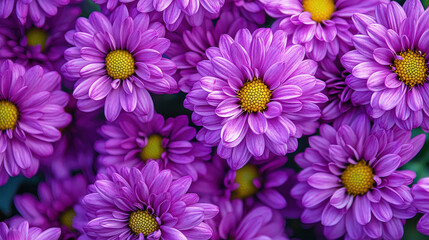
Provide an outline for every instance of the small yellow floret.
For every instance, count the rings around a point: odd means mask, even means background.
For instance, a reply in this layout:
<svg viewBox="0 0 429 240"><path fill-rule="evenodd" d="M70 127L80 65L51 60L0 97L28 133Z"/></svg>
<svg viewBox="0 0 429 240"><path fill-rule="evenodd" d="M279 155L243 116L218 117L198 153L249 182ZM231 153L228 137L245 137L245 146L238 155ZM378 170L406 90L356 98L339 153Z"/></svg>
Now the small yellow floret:
<svg viewBox="0 0 429 240"><path fill-rule="evenodd" d="M399 54L403 59L401 60L395 59L393 65L395 70L394 71L398 76L399 80L401 81L410 88L414 87L416 85L420 85L424 84L427 80L428 74L428 67L425 58L427 53L423 54L417 51L407 50Z"/></svg>
<svg viewBox="0 0 429 240"><path fill-rule="evenodd" d="M41 51L44 51L46 46L47 36L47 32L41 29L32 27L28 30L26 34L27 39L27 43L29 46L33 46L40 45L41 47Z"/></svg>
<svg viewBox="0 0 429 240"><path fill-rule="evenodd" d="M73 229L73 220L76 215L76 212L71 208L63 212L60 216L60 223L65 226L66 226L70 229Z"/></svg>
<svg viewBox="0 0 429 240"><path fill-rule="evenodd" d="M8 101L2 100L0 102L0 130L14 129L16 125L18 120L19 114L18 108L12 103Z"/></svg>
<svg viewBox="0 0 429 240"><path fill-rule="evenodd" d="M131 230L135 235L139 235L141 233L146 237L150 234L154 232L159 229L159 225L154 217L144 210L138 210L136 211L131 213L129 219L129 223L128 225Z"/></svg>
<svg viewBox="0 0 429 240"><path fill-rule="evenodd" d="M332 18L331 17L335 10L335 5L334 0L302 0L302 4L304 11L311 13L312 17L313 20L320 23L324 20L328 20Z"/></svg>
<svg viewBox="0 0 429 240"><path fill-rule="evenodd" d="M257 168L252 165L248 164L236 171L236 173L235 182L239 184L238 188L232 192L232 197L235 198L241 198L241 199L249 197L257 193L258 192L258 188L253 184L253 180L259 177L259 173Z"/></svg>
<svg viewBox="0 0 429 240"><path fill-rule="evenodd" d="M122 80L126 79L135 73L135 61L132 55L132 54L125 50L116 50L108 53L105 59L106 69L108 75L113 79L118 79Z"/></svg>
<svg viewBox="0 0 429 240"><path fill-rule="evenodd" d="M373 187L374 181L373 176L374 178L373 170L363 159L356 164L351 164L347 166L342 175L341 178L343 186L346 188L348 193L354 195L354 196L358 195L362 195L366 193Z"/></svg>
<svg viewBox="0 0 429 240"><path fill-rule="evenodd" d="M246 81L243 86L237 93L237 95L240 100L240 104L242 109L250 113L257 112L261 112L267 109L267 105L270 101L272 96L272 92L265 83L263 83L261 79L254 78L254 79L250 81Z"/></svg>
<svg viewBox="0 0 429 240"><path fill-rule="evenodd" d="M165 150L162 146L162 137L159 135L156 134L149 136L147 144L142 150L140 153L140 157L143 161L147 161L148 159L152 159L157 160L155 159L160 159L162 154Z"/></svg>

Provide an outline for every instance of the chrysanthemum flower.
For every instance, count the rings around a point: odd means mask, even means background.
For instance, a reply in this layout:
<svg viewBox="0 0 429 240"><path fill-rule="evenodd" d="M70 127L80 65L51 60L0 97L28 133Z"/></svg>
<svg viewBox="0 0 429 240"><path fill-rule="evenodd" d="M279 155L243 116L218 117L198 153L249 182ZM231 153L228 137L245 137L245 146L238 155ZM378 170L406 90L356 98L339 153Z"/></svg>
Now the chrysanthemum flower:
<svg viewBox="0 0 429 240"><path fill-rule="evenodd" d="M301 202L294 198L291 194L291 190L298 182L297 178L297 174L294 169L287 168L285 172L286 172L287 176L287 181L276 189L278 192L285 197L287 203L286 207L278 211L282 214L283 218L284 217L288 219L299 219L301 215L303 208Z"/></svg>
<svg viewBox="0 0 429 240"><path fill-rule="evenodd" d="M240 15L242 17L253 23L255 23L261 25L265 23L265 18L266 16L263 4L258 0L226 0L226 1L225 5L221 8L221 14L225 11L230 11Z"/></svg>
<svg viewBox="0 0 429 240"><path fill-rule="evenodd" d="M346 112L350 110L353 106L351 98L353 91L345 82L346 76L349 75L344 69L338 59L334 60L329 59L325 59L320 62L320 67L316 73L316 77L326 82L325 92L329 99L328 103L322 104L321 110L322 114L321 119L329 122L334 120Z"/></svg>
<svg viewBox="0 0 429 240"><path fill-rule="evenodd" d="M78 110L76 106L76 100L70 95L70 100L65 109L65 111L72 115L72 120L69 125L61 129L62 136L60 140L54 144L54 153L50 156L45 158L41 158L41 169L47 174L55 178L68 178L76 171L80 171L88 181L92 182L95 177L93 166L96 158L96 152L94 148L95 141L101 139L97 131L104 122L103 114L99 111L95 111L90 113L85 113Z"/></svg>
<svg viewBox="0 0 429 240"><path fill-rule="evenodd" d="M224 160L215 154L211 162L206 162L205 167L200 173L198 180L191 187L191 191L196 193L208 199L214 198L243 199L247 206L253 206L257 203L261 203L273 209L284 209L286 206L286 197L279 193L279 189L288 179L287 169L282 168L287 161L287 157L279 157L275 156L263 161L253 159L243 167L235 171L230 169Z"/></svg>
<svg viewBox="0 0 429 240"><path fill-rule="evenodd" d="M15 196L14 201L16 207L19 212L29 223L33 227L38 227L44 230L53 227L60 227L62 231L61 239L74 239L78 236L77 232L73 229L73 219L76 214L73 209L73 206L87 193L87 183L85 179L82 175L76 175L76 176L64 179L53 179L39 184L38 189L38 198L31 194L24 194Z"/></svg>
<svg viewBox="0 0 429 240"><path fill-rule="evenodd" d="M71 116L63 111L68 101L68 95L60 90L61 76L56 72L46 72L39 66L35 66L27 70L21 65L16 64L7 59L0 67L0 159L0 185L7 181L9 176L16 176L21 172L27 177L31 177L37 172L39 165L39 158L51 155L53 151L52 143L60 139L61 134L58 129L66 126L71 120Z"/></svg>
<svg viewBox="0 0 429 240"><path fill-rule="evenodd" d="M249 22L236 11L222 11L221 14L215 25L212 20L206 19L201 26L195 27L188 26L184 24L177 30L174 32L168 32L167 36L171 41L171 45L166 54L168 56L176 63L180 74L180 79L178 83L180 90L187 93L191 90L194 83L198 81L201 77L196 68L198 63L203 60L207 60L206 50L211 47L217 47L220 39L221 35L226 34L233 36L242 28L247 28L252 31L258 28L256 25Z"/></svg>
<svg viewBox="0 0 429 240"><path fill-rule="evenodd" d="M356 78L345 81L355 92L352 96L353 103L365 105L372 117L377 118L387 129L396 124L403 129L409 130L421 126L425 131L429 131L429 105L425 102L429 97L429 85L427 84L429 72L428 58L429 48L429 32L426 28L429 24L429 11L425 11L420 1L416 0L409 0L405 2L403 9L396 1L388 4L381 4L377 7L375 18L364 15L356 15L353 19L360 33L352 38L356 49L344 55L341 60L344 66Z"/></svg>
<svg viewBox="0 0 429 240"><path fill-rule="evenodd" d="M278 30L274 35L270 29L258 29L252 34L246 29L241 29L234 39L227 35L222 36L219 43L219 48L214 47L207 50L207 56L210 60L204 60L198 63L197 68L202 77L194 86L186 98L187 102L185 106L193 111L192 119L194 123L203 127L197 135L197 139L211 145L218 145L218 154L227 160L230 166L235 170L241 168L248 162L252 155L258 158L268 158L270 152L280 156L297 149L297 139L304 134L314 133L320 116L320 108L315 104L327 101L326 97L321 91L325 88L325 83L313 77L318 65L313 60L304 60L305 50L301 45L287 45L286 33Z"/></svg>
<svg viewBox="0 0 429 240"><path fill-rule="evenodd" d="M78 99L77 105L79 109L85 112L93 111L104 106L105 116L110 121L115 121L122 109L128 112L133 112L149 120L153 116L154 110L153 103L148 91L155 93L172 93L178 90L177 83L170 75L175 73L176 67L174 62L162 56L170 44L169 39L163 38L165 31L163 25L158 22L151 23L148 14L130 15L126 7L122 5L111 14L109 19L99 12L92 12L88 19L84 18L79 18L76 23L76 30L68 31L66 40L74 46L66 50L65 57L68 62L63 65L62 69L65 76L76 80L73 96Z"/></svg>
<svg viewBox="0 0 429 240"><path fill-rule="evenodd" d="M81 11L79 7L63 7L58 10L58 14L53 17L48 17L43 25L36 25L36 22L29 20L23 25L19 24L17 19L12 16L1 21L0 30L0 62L9 59L27 67L39 65L49 70L59 71L64 62L63 55L64 51L70 46L65 39L64 34L74 27L74 23Z"/></svg>
<svg viewBox="0 0 429 240"><path fill-rule="evenodd" d="M207 17L212 19L217 17L221 7L225 4L225 0L197 0L193 1L179 0L171 0L167 1L163 0L94 0L94 2L101 5L111 11L124 4L135 4L135 6L138 11L143 13L158 12L162 13L164 23L169 31L175 31L179 26L184 18L193 26L198 26L202 24L204 19Z"/></svg>
<svg viewBox="0 0 429 240"><path fill-rule="evenodd" d="M101 165L105 167L114 165L118 167L123 166L142 168L147 162L153 160L157 161L162 168L170 169L174 177L177 178L190 175L194 181L198 179L197 171L193 165L194 161L206 159L210 159L211 148L195 141L196 130L188 125L189 124L188 117L183 115L165 120L160 114L155 114L153 118L150 122L142 122L139 118L132 114L121 114L115 122L107 124L101 127L100 132L104 139L97 142L95 145L96 150L100 153L98 160Z"/></svg>
<svg viewBox="0 0 429 240"><path fill-rule="evenodd" d="M292 190L292 195L301 200L304 209L300 219L305 223L315 223L320 221L324 228L324 235L330 239L335 239L345 235L345 239L401 239L403 232L403 220L413 217L416 213L416 209L412 205L412 196L409 186L415 177L415 172L408 170L397 170L413 158L422 147L425 141L425 135L423 134L410 139L411 133L397 128L385 130L376 126L371 129L371 125L367 115L361 114L352 118L351 122L342 125L337 129L327 124L320 126L320 136L313 136L309 138L310 147L296 156L295 160L303 169L298 176L299 183Z"/></svg>
<svg viewBox="0 0 429 240"><path fill-rule="evenodd" d="M89 221L84 229L86 235L92 239L161 239L210 239L212 235L212 229L203 221L214 217L218 212L218 208L211 204L199 203L198 195L186 192L192 182L191 177L187 176L174 180L170 170L159 170L158 162L151 161L141 170L134 168L123 168L119 171L112 168L105 174L99 174L95 183L89 187L89 193L83 198L82 203Z"/></svg>
<svg viewBox="0 0 429 240"><path fill-rule="evenodd" d="M429 178L427 177L419 180L412 188L412 192L414 199L413 205L421 212L424 214L421 218L417 224L417 230L422 233L426 235L429 235Z"/></svg>
<svg viewBox="0 0 429 240"><path fill-rule="evenodd" d="M266 12L273 17L279 19L271 26L275 29L280 29L285 31L292 36L292 42L295 44L301 44L305 46L307 56L317 61L324 59L327 55L335 57L339 52L344 52L348 50L352 44L351 39L352 34L356 33L356 29L352 26L351 19L352 15L356 13L373 13L377 4L381 2L388 2L388 0L370 0L360 1L338 0L259 0L264 4Z"/></svg>
<svg viewBox="0 0 429 240"><path fill-rule="evenodd" d="M224 199L220 199L217 203L219 206L219 214L214 218L207 221L213 230L213 235L212 240L232 239L239 240L257 239L272 240L287 240L288 238L285 233L285 221L277 211L265 206L256 206L250 209L245 208L242 200L236 199L231 201Z"/></svg>
<svg viewBox="0 0 429 240"><path fill-rule="evenodd" d="M0 0L0 19L8 17L14 12L22 25L25 25L29 19L34 23L36 27L42 27L45 23L46 18L54 16L58 14L58 8L66 5L70 3L70 0ZM75 0L71 2L79 2Z"/></svg>
<svg viewBox="0 0 429 240"><path fill-rule="evenodd" d="M8 221L0 223L0 239L5 240L58 240L62 231L58 228L54 227L47 229L43 232L40 228L34 227L29 227L29 223L23 219L19 217L14 217Z"/></svg>

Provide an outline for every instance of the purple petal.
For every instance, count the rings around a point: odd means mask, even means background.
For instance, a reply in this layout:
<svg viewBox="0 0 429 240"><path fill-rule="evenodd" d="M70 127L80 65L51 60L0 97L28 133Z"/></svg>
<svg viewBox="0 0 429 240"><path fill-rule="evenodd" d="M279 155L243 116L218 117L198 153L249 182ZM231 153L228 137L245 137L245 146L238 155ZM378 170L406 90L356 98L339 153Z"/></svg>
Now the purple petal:
<svg viewBox="0 0 429 240"><path fill-rule="evenodd" d="M93 99L94 100L99 100L103 99L109 94L112 89L111 84L111 78L110 80L107 76L103 75L94 82L89 89L89 97Z"/></svg>
<svg viewBox="0 0 429 240"><path fill-rule="evenodd" d="M406 92L405 86L403 84L402 86L395 89L386 89L381 93L379 101L379 105L381 109L386 110L384 111L390 110L397 106L403 98Z"/></svg>
<svg viewBox="0 0 429 240"><path fill-rule="evenodd" d="M380 64L390 66L388 65L392 65L393 61L394 59L395 61L395 54L392 50L384 48L378 48L374 50L373 56L376 61Z"/></svg>
<svg viewBox="0 0 429 240"><path fill-rule="evenodd" d="M417 225L417 230L422 233L426 235L429 235L429 214L425 214L419 221Z"/></svg>
<svg viewBox="0 0 429 240"><path fill-rule="evenodd" d="M402 220L398 218L392 218L392 219L384 224L383 223L383 228L384 238L389 239L402 239L402 237L404 233L404 228L402 222Z"/></svg>
<svg viewBox="0 0 429 240"><path fill-rule="evenodd" d="M408 92L407 97L407 103L411 110L414 111L418 111L422 109L423 107L423 100L418 88L414 87Z"/></svg>
<svg viewBox="0 0 429 240"><path fill-rule="evenodd" d="M120 99L120 90L118 89L111 91L109 95L107 96L105 104L105 116L108 121L113 121L118 117L121 110Z"/></svg>
<svg viewBox="0 0 429 240"><path fill-rule="evenodd" d="M264 153L265 147L265 143L264 136L262 135L260 135L249 132L246 137L246 144L247 148L252 155L256 156L260 156Z"/></svg>
<svg viewBox="0 0 429 240"><path fill-rule="evenodd" d="M278 102L269 102L267 105L267 109L263 112L264 115L267 119L271 119L277 117L281 114L283 109L281 104Z"/></svg>
<svg viewBox="0 0 429 240"><path fill-rule="evenodd" d="M268 127L267 120L263 114L259 112L255 112L257 113L250 113L248 117L248 123L250 127L251 130L256 134L262 134L266 132Z"/></svg>
<svg viewBox="0 0 429 240"><path fill-rule="evenodd" d="M233 77L237 79L243 79L243 76L238 68L232 63L226 59L220 57L216 57L211 60L214 70L216 74L224 79L228 80L229 78Z"/></svg>
<svg viewBox="0 0 429 240"><path fill-rule="evenodd" d="M333 226L337 224L343 217L344 215L343 211L331 206L332 205L327 204L323 211L321 218L321 223L325 226Z"/></svg>
<svg viewBox="0 0 429 240"><path fill-rule="evenodd" d="M185 240L187 240L186 236L178 230L175 228L163 225L160 227L162 232L162 237L165 239Z"/></svg>
<svg viewBox="0 0 429 240"><path fill-rule="evenodd" d="M260 200L264 203L272 208L277 209L284 209L282 208L286 207L286 199L277 191L273 189L265 189L261 191L263 192L259 192L257 195L259 199Z"/></svg>
<svg viewBox="0 0 429 240"><path fill-rule="evenodd" d="M366 234L373 239L377 239L381 238L382 234L382 228L383 224L379 221L376 219L371 219L371 220L368 224L364 226L364 230Z"/></svg>
<svg viewBox="0 0 429 240"><path fill-rule="evenodd" d="M319 189L326 189L335 188L340 186L340 181L338 177L328 173L316 173L314 174L308 178L308 184L313 187Z"/></svg>
<svg viewBox="0 0 429 240"><path fill-rule="evenodd" d="M223 141L228 142L233 142L243 137L244 133L242 132L247 132L247 125L246 127L247 120L247 116L245 115L240 115L240 116L234 119L227 121L227 122L222 128L221 133L221 137Z"/></svg>
<svg viewBox="0 0 429 240"><path fill-rule="evenodd" d="M311 189L305 193L302 199L302 203L305 207L309 208L313 207L317 205L326 199L333 194L335 190L331 189L323 190L315 189Z"/></svg>
<svg viewBox="0 0 429 240"><path fill-rule="evenodd" d="M354 214L356 218L356 220L359 224L364 225L370 222L371 218L371 206L369 201L367 197L365 196L356 196L354 201L353 208Z"/></svg>
<svg viewBox="0 0 429 240"><path fill-rule="evenodd" d="M379 177L384 177L388 176L395 171L396 171L399 166L401 162L401 160L399 156L395 154L388 154L384 156L377 160L373 166L374 172L375 170L375 175Z"/></svg>
<svg viewBox="0 0 429 240"><path fill-rule="evenodd" d="M330 200L330 204L335 207L339 209L344 208L348 203L350 199L350 195L346 193L346 188L343 187L335 191Z"/></svg>
<svg viewBox="0 0 429 240"><path fill-rule="evenodd" d="M224 100L216 107L216 111L215 111L218 116L227 118L231 117L235 117L242 112L242 111L238 103L240 99L236 98L229 98Z"/></svg>
<svg viewBox="0 0 429 240"><path fill-rule="evenodd" d="M378 65L372 62L364 62L359 64L354 67L352 73L355 77L360 78L368 78L374 73L381 70L385 70L383 66L376 66Z"/></svg>

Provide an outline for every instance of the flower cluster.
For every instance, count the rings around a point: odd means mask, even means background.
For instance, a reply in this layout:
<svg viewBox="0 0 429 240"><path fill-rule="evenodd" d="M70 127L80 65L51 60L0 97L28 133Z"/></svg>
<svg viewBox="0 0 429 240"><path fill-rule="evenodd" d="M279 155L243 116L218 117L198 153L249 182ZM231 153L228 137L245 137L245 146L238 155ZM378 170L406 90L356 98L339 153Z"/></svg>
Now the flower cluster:
<svg viewBox="0 0 429 240"><path fill-rule="evenodd" d="M429 12L419 0L407 0L402 4L387 0L352 1L348 0L91 0L0 0L0 187L0 194L12 195L13 208L0 213L0 240L114 240L212 240L363 239L402 239L408 219L421 234L429 235L429 176L426 170L425 132L429 132Z"/></svg>

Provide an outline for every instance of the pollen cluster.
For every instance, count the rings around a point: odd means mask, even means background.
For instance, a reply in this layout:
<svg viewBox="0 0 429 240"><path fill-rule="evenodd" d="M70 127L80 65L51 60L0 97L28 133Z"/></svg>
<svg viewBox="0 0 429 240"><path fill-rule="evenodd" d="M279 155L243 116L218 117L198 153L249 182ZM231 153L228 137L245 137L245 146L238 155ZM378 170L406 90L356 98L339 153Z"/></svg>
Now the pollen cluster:
<svg viewBox="0 0 429 240"><path fill-rule="evenodd" d="M146 146L141 150L140 155L141 160L146 161L149 159L160 159L162 154L165 150L162 146L162 137L159 135L155 134L148 136L148 140Z"/></svg>
<svg viewBox="0 0 429 240"><path fill-rule="evenodd" d="M404 84L411 88L416 85L420 85L424 84L427 80L429 70L425 58L427 53L422 54L418 51L407 50L398 54L404 59L400 60L395 58L393 66L395 70L394 71L398 76L400 81L404 82Z"/></svg>
<svg viewBox="0 0 429 240"><path fill-rule="evenodd" d="M76 212L71 208L69 209L68 209L61 214L59 219L61 224L64 226L68 227L69 229L73 229L73 219L76 215Z"/></svg>
<svg viewBox="0 0 429 240"><path fill-rule="evenodd" d="M253 183L253 180L259 177L259 173L257 168L252 165L248 164L236 171L236 173L235 182L239 184L238 188L232 192L232 197L235 198L241 198L241 199L249 197L257 193L258 189Z"/></svg>
<svg viewBox="0 0 429 240"><path fill-rule="evenodd" d="M108 75L113 79L118 79L122 80L126 79L135 73L135 61L132 55L132 54L125 50L116 50L108 53L105 59L106 69Z"/></svg>
<svg viewBox="0 0 429 240"><path fill-rule="evenodd" d="M0 130L14 129L17 123L19 115L19 112L16 106L12 103L11 102L2 100L1 102L0 100Z"/></svg>
<svg viewBox="0 0 429 240"><path fill-rule="evenodd" d="M364 160L360 160L357 164L351 164L347 166L342 175L341 178L343 186L346 188L348 193L354 195L354 196L358 195L362 195L368 192L372 187L375 181L373 179L374 175L373 170Z"/></svg>
<svg viewBox="0 0 429 240"><path fill-rule="evenodd" d="M27 44L30 46L34 46L39 45L41 46L41 50L44 51L46 46L47 36L47 32L41 29L37 28L32 27L34 28L30 28L26 33L27 40Z"/></svg>
<svg viewBox="0 0 429 240"><path fill-rule="evenodd" d="M311 13L312 17L313 20L320 23L324 20L328 20L331 19L331 15L334 13L335 9L335 5L334 0L302 0L302 4L304 11Z"/></svg>
<svg viewBox="0 0 429 240"><path fill-rule="evenodd" d="M240 100L240 104L242 109L250 113L257 112L261 112L266 110L268 104L272 96L272 92L265 83L263 83L261 79L255 78L250 81L246 81L243 86L237 93L237 95Z"/></svg>
<svg viewBox="0 0 429 240"><path fill-rule="evenodd" d="M146 211L144 210L138 210L133 212L132 212L129 217L129 223L128 225L131 230L135 235L139 235L141 233L145 236L147 236L152 233L159 229L159 226L155 218Z"/></svg>

